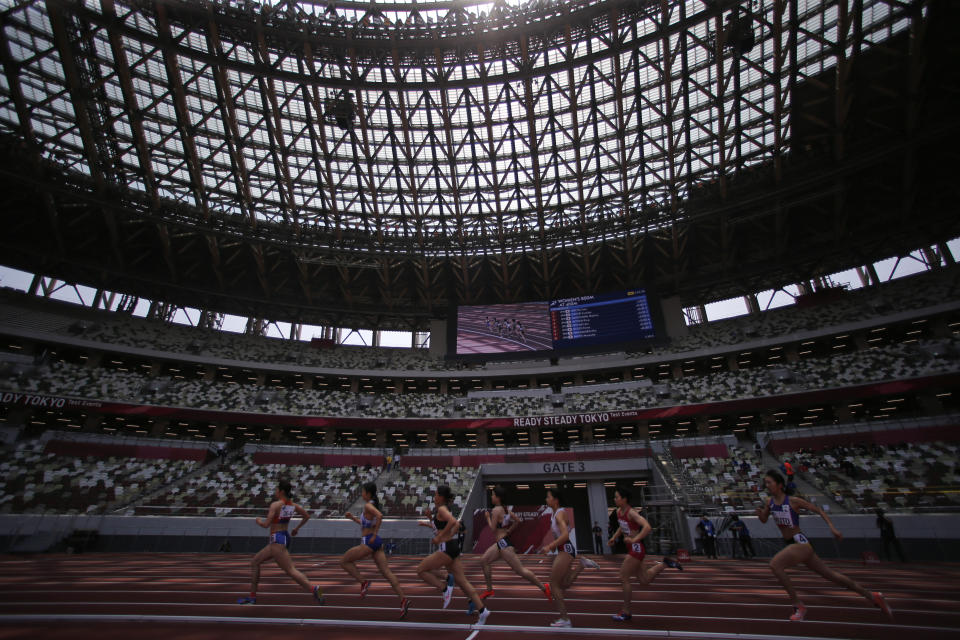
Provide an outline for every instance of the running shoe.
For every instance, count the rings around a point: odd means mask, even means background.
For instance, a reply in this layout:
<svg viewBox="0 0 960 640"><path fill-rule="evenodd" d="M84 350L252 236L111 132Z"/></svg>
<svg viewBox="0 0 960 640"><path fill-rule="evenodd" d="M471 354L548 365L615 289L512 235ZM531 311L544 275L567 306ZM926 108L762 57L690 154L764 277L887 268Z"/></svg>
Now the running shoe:
<svg viewBox="0 0 960 640"><path fill-rule="evenodd" d="M256 604L256 598L248 596L249 597L244 597L237 600L237 604L245 605L248 604Z"/></svg>
<svg viewBox="0 0 960 640"><path fill-rule="evenodd" d="M407 598L403 598L401 602L401 607L400 618L402 619L406 617L408 612L410 608L410 603Z"/></svg>
<svg viewBox="0 0 960 640"><path fill-rule="evenodd" d="M325 597L319 585L316 585L313 590L313 595L316 600L318 604L322 605L325 604Z"/></svg>
<svg viewBox="0 0 960 640"><path fill-rule="evenodd" d="M562 618L555 621L550 624L551 627L556 627L561 628L559 627L567 628L572 627L571 620Z"/></svg>
<svg viewBox="0 0 960 640"><path fill-rule="evenodd" d="M580 562L583 567L593 569L598 569L600 568L599 564L592 560L584 556L580 556Z"/></svg>
<svg viewBox="0 0 960 640"><path fill-rule="evenodd" d="M366 596L370 586L370 580L365 580L361 582L360 591L360 597L363 598Z"/></svg>
<svg viewBox="0 0 960 640"><path fill-rule="evenodd" d="M544 585L544 594L548 600L548 601L552 601L552 592L551 588L550 583L548 583Z"/></svg>
<svg viewBox="0 0 960 640"><path fill-rule="evenodd" d="M893 621L894 615L892 610L886 601L884 595L880 592L871 592L872 599L873 603L881 609L885 615Z"/></svg>
<svg viewBox="0 0 960 640"><path fill-rule="evenodd" d="M485 623L491 612L490 608L485 608L480 611L477 623L477 625L482 625Z"/></svg>
<svg viewBox="0 0 960 640"><path fill-rule="evenodd" d="M663 563L668 567L677 569L683 572L683 566L679 563L677 559L666 555L663 559Z"/></svg>
<svg viewBox="0 0 960 640"><path fill-rule="evenodd" d="M804 621L807 611L807 609L804 605L794 606L794 613L790 617L790 621Z"/></svg>
<svg viewBox="0 0 960 640"><path fill-rule="evenodd" d="M632 614L628 613L622 611L617 614L612 616L612 620L623 622L632 620Z"/></svg>
<svg viewBox="0 0 960 640"><path fill-rule="evenodd" d="M446 582L446 587L443 593L443 608L446 609L449 605L452 599L454 586L454 578L452 574L448 574Z"/></svg>
<svg viewBox="0 0 960 640"><path fill-rule="evenodd" d="M495 591L492 589L487 589L485 590L479 594L480 600L484 600L495 595Z"/></svg>

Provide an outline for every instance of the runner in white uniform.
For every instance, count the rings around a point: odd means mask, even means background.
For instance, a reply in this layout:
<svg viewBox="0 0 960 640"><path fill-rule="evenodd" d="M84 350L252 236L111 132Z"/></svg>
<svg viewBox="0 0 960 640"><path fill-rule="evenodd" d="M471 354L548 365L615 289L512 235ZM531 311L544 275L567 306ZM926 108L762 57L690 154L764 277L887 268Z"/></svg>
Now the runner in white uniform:
<svg viewBox="0 0 960 640"><path fill-rule="evenodd" d="M546 503L553 511L551 518L551 530L555 538L552 542L542 548L542 552L548 554L556 551L550 575L550 586L552 598L561 617L551 624L552 627L572 627L565 603L565 594L582 569L582 564L574 563L577 553L575 528L568 518L560 491L556 489L547 489Z"/></svg>

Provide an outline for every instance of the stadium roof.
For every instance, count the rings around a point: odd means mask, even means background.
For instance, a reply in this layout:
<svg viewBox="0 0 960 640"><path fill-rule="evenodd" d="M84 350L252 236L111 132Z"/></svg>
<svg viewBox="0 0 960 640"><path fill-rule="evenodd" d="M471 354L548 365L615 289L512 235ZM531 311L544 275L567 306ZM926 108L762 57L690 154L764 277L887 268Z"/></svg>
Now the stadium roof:
<svg viewBox="0 0 960 640"><path fill-rule="evenodd" d="M276 305L437 315L453 302L533 299L641 284L690 296L718 287L734 290L748 279L809 277L820 269L837 268L952 236L941 213L891 211L892 219L930 219L929 226L905 239L875 228L863 211L874 196L863 181L908 170L910 191L923 188L915 147L903 159L903 146L944 135L922 113L940 113L931 87L929 70L910 56L943 45L929 34L932 2L798 0L727 1L575 0L571 2L205 2L169 0L18 1L3 11L0 129L11 141L5 185L43 194L45 215L7 225L11 266L71 274L93 284L221 308L244 299L245 313ZM864 102L886 95L890 105Z"/></svg>

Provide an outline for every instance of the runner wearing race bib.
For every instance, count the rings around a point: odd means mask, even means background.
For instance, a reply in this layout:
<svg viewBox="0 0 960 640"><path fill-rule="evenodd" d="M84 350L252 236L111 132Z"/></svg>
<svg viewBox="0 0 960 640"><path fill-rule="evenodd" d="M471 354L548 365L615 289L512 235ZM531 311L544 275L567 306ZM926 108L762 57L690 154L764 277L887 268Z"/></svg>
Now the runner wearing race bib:
<svg viewBox="0 0 960 640"><path fill-rule="evenodd" d="M312 593L318 603L323 604L324 600L323 593L319 585L311 585L306 577L295 568L289 553L290 540L310 518L309 514L299 505L292 502L292 492L289 480L281 479L275 492L275 501L271 503L266 519L256 517L256 522L259 526L270 529L269 544L252 559L252 578L250 596L238 599L238 604L256 604L256 595L260 574L260 565L271 559L275 560L279 567L306 590ZM301 518L301 522L292 531L288 531L289 522L296 514Z"/></svg>
<svg viewBox="0 0 960 640"><path fill-rule="evenodd" d="M786 495L784 477L776 471L770 470L764 480L770 499L766 505L757 508L756 513L762 524L772 517L783 538L785 548L776 554L770 563L770 568L788 594L794 606L794 611L789 620L800 621L805 619L807 608L800 599L785 569L802 564L829 580L859 594L872 604L878 607L892 620L893 614L882 593L868 591L849 577L828 567L818 556L799 526L799 509L805 509L821 516L837 540L842 540L842 535L834 526L827 514L818 506L800 498Z"/></svg>
<svg viewBox="0 0 960 640"><path fill-rule="evenodd" d="M353 547L346 552L340 562L341 567L359 582L361 598L365 597L370 587L370 581L363 578L356 567L356 562L367 557L372 557L381 573L388 581L394 591L401 599L400 618L406 617L410 605L396 577L390 569L383 546L383 542L378 534L383 518L376 492L376 484L372 482L363 484L361 494L364 504L359 518L348 512L344 516L361 526L361 544Z"/></svg>
<svg viewBox="0 0 960 640"><path fill-rule="evenodd" d="M524 578L543 592L549 600L551 596L549 585L544 585L531 570L523 566L509 537L520 522L504 504L506 493L505 489L498 485L492 489L491 494L492 509L486 514L487 523L494 533L494 542L483 554L481 567L486 581L486 590L480 593L480 599L484 600L494 595L491 565L499 559L503 559L516 574ZM471 610L473 605L471 601Z"/></svg>
<svg viewBox="0 0 960 640"><path fill-rule="evenodd" d="M548 554L556 552L551 569L550 582L550 591L561 618L551 623L552 627L572 627L565 603L566 591L570 588L582 569L580 563L574 566L577 553L575 530L566 510L563 496L558 489L552 488L547 490L546 505L552 510L551 521L551 530L555 539L541 549L542 553Z"/></svg>
<svg viewBox="0 0 960 640"><path fill-rule="evenodd" d="M425 582L439 589L443 595L443 608L447 608L452 598L454 583L458 584L479 612L478 624L483 624L490 615L490 610L486 608L473 587L466 578L462 562L459 558L461 550L455 536L460 523L447 507L454 500L449 486L438 486L434 495L434 502L436 510L433 520L433 527L436 533L431 541L438 546L438 550L425 558L417 567L417 574ZM445 568L449 571L446 582L432 573L435 569Z"/></svg>
<svg viewBox="0 0 960 640"><path fill-rule="evenodd" d="M684 570L678 561L672 557L668 557L648 567L644 567L646 552L643 541L649 534L652 528L648 521L630 506L631 495L628 489L621 487L615 491L614 498L619 528L607 543L613 548L617 539L622 536L629 552L621 566L620 575L624 596L624 604L620 612L612 617L615 620L623 622L631 619L630 607L632 596L631 578L635 577L644 585L648 585L667 567Z"/></svg>

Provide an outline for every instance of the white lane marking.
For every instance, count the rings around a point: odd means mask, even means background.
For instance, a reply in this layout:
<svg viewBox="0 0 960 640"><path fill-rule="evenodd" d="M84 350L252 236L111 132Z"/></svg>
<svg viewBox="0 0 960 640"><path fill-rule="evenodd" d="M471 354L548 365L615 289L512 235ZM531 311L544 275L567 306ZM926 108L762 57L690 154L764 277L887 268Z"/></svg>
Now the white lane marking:
<svg viewBox="0 0 960 640"><path fill-rule="evenodd" d="M51 605L74 605L115 604L125 606L163 605L208 606L237 606L235 601L218 603L202 602L175 602L111 601L104 600L95 602L56 600L34 601L25 602L8 600L0 603L0 607L47 604ZM774 607L782 609L788 603L763 603L719 602L664 600L642 600L634 599L633 604L640 606L700 606L704 605L729 607ZM895 613L960 615L956 609L911 609L897 607ZM315 609L317 604L275 603L259 603L257 608L274 607ZM135 593L150 594L210 594L210 591L142 590ZM862 606L845 606L818 604L816 610L836 610L840 611L867 610ZM575 602L604 603L620 604L623 599L578 598ZM366 595L368 600L378 598L395 601L396 594L371 594ZM383 610L380 606L349 605L349 609L376 611ZM543 596L535 598L509 597L500 600L543 602ZM218 593L229 597L247 595L249 591L224 591ZM305 599L312 596L298 592L268 594L273 598L289 595L302 595ZM49 594L48 590L18 590L17 594ZM607 613L573 612L577 616L606 616ZM98 594L130 593L125 590L97 590ZM360 598L357 594L336 594L328 592L326 596ZM528 614L532 612L505 610L497 608L497 613ZM923 601L957 605L956 601L949 600ZM417 607L417 611L443 611L443 609ZM860 602L863 597L849 596L850 601ZM410 599L431 597L410 595ZM661 613L661 617L681 617L686 619L690 616L665 616ZM823 597L832 600L838 599L831 596ZM90 595L90 591L85 591L83 595ZM766 620L760 617L755 620Z"/></svg>
<svg viewBox="0 0 960 640"><path fill-rule="evenodd" d="M276 618L260 618L217 616L114 615L52 614L34 615L21 613L20 615L0 616L0 623L32 622L36 623L60 621L71 622L143 622L189 624L203 623L234 624L304 625L318 627L385 628L409 630L420 629L447 631L465 630L513 633L564 634L576 636L611 636L677 638L708 638L714 640L769 640L770 634L762 634L622 629L594 628L579 627L569 628L559 628L505 625L487 625L475 630L473 625L440 623L422 624L407 622ZM839 640L835 637L784 635L784 640ZM904 629L948 631L942 628L908 627ZM808 622L809 626L820 623Z"/></svg>
<svg viewBox="0 0 960 640"><path fill-rule="evenodd" d="M253 617L166 615L156 614L89 614L90 618L99 619L128 618L154 620L177 619L204 621L245 621L250 623L289 620L293 623L332 626L364 627L386 625L409 629L427 625L434 626L468 630L505 630L542 633L560 631L564 629L524 625L486 625L479 627L473 624L400 622L382 621L359 621L347 619L308 619ZM749 623L777 621L766 618L723 617L715 616L667 616L660 614L634 614L633 618L657 620L695 620L701 622ZM887 623L876 623L829 621L808 621L806 627L837 625L848 627L890 629L894 626ZM73 616L83 619L87 614L18 614L0 615L0 623L24 617L33 617L39 619L68 619ZM956 627L941 627L912 625L896 626L905 632L920 631L954 632ZM64 604L94 606L103 603L89 602L57 603L40 602L14 603L20 606L32 606L56 604ZM202 603L148 603L152 605L171 606L210 606ZM607 617L607 613L573 613L578 617ZM669 633L685 637L698 634L697 632L676 630ZM317 610L317 606L291 605L272 605L287 608L309 608ZM530 611L505 611L498 612L530 616ZM710 632L702 635L711 638L722 638L724 634ZM580 627L580 631L598 632L611 630ZM113 605L144 606L145 603L109 603ZM783 634L785 639L796 640L795 636ZM736 634L727 634L728 637L743 637ZM246 607L249 605L224 605L238 607ZM635 631L623 628L624 633ZM756 638L770 638L767 634ZM357 610L362 607L350 607Z"/></svg>

